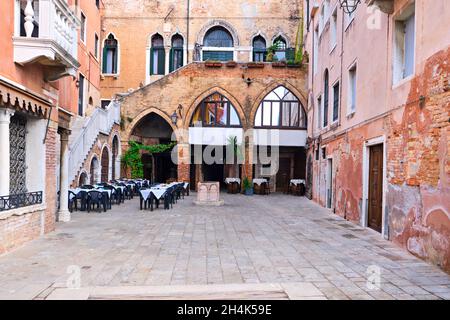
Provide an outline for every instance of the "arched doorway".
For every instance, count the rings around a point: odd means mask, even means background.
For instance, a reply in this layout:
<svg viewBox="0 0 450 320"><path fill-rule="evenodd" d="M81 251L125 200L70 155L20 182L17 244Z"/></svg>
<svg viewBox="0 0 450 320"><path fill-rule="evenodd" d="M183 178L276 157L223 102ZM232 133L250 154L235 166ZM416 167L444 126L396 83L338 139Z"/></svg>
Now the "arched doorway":
<svg viewBox="0 0 450 320"><path fill-rule="evenodd" d="M135 141L145 145L167 144L171 142L173 130L169 123L159 115L152 112L141 119L133 129L130 137L130 141ZM153 154L142 152L143 172L143 178L147 179L153 182L164 182L177 179L177 165L171 160L171 151L161 153Z"/></svg>
<svg viewBox="0 0 450 320"><path fill-rule="evenodd" d="M108 182L109 168L109 152L107 148L105 147L102 152L101 159L101 182Z"/></svg>
<svg viewBox="0 0 450 320"><path fill-rule="evenodd" d="M97 156L94 156L91 161L90 168L90 184L92 185L97 183L98 181L99 162Z"/></svg>
<svg viewBox="0 0 450 320"><path fill-rule="evenodd" d="M82 172L79 177L78 186L80 186L80 187L84 185L88 184L88 177L86 173L87 172Z"/></svg>
<svg viewBox="0 0 450 320"><path fill-rule="evenodd" d="M119 173L120 167L117 166L118 158L119 144L118 137L116 136L114 136L112 144L112 180L114 180L120 178L120 171Z"/></svg>

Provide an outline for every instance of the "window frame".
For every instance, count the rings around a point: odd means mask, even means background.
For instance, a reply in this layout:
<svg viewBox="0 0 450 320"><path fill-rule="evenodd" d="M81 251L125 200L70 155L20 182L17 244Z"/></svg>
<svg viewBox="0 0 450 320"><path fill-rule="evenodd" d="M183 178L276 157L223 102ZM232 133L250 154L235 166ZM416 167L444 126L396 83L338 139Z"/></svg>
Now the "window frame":
<svg viewBox="0 0 450 320"><path fill-rule="evenodd" d="M339 121L340 116L340 112L339 111L341 103L340 102L341 96L340 92L341 88L340 81L338 80L332 85L333 91L333 105L332 120L331 124L333 124ZM336 113L335 115L335 107L337 107ZM336 94L336 86L337 88L337 97ZM337 104L336 106L336 102L337 100ZM335 117L336 114L336 118Z"/></svg>
<svg viewBox="0 0 450 320"><path fill-rule="evenodd" d="M256 110L255 115L253 120L254 128L263 129L274 129L307 130L307 123L306 112L300 100L292 91L287 88L283 86L278 86L269 92L260 102ZM280 87L281 87L288 91L283 98L280 98L280 100L266 99L268 96ZM283 103L289 103L289 126L282 124L283 118ZM264 103L270 103L270 125L264 125ZM272 125L273 121L273 103L279 103L279 117L278 125ZM291 125L292 121L292 103L297 103L298 113L298 125ZM256 125L256 120L258 113L261 108L261 125ZM290 93L297 99L295 100L287 100L283 99Z"/></svg>
<svg viewBox="0 0 450 320"><path fill-rule="evenodd" d="M103 38L103 45L102 56L101 60L102 66L101 65L102 76L112 76L117 77L120 73L120 43L117 37L111 31L104 40ZM107 53L109 45L108 47L105 42L109 40L114 40L116 41L115 54L115 61L113 58L113 62L115 62L115 71L113 66L113 68L112 73L110 73L106 72L105 68L107 61ZM111 35L113 39L109 39L110 37Z"/></svg>
<svg viewBox="0 0 450 320"><path fill-rule="evenodd" d="M164 37L158 33L156 33L151 37L150 58L150 74L151 76L156 75L165 75L166 73L165 67L166 63L166 56L164 42ZM154 45L153 41L154 41L155 37L160 37L162 40L162 45ZM154 66L154 54L157 53L158 59L158 63L156 72L155 73ZM160 59L162 59L162 63L161 61ZM162 70L159 69L161 68Z"/></svg>
<svg viewBox="0 0 450 320"><path fill-rule="evenodd" d="M219 92L214 92L203 99L193 112L190 122L190 127L194 127L197 125L193 122L193 118L198 109L200 108L201 116L201 127L224 128L242 128L242 122L238 112L236 108L230 100L225 96ZM222 106L226 106L227 114L227 122L224 126L224 124L217 123L217 117L218 103ZM207 123L204 117L207 104L215 104L214 117L214 124ZM233 108L237 115L239 121L239 125L231 125L231 108ZM216 95L220 95L220 100L206 101L211 97Z"/></svg>
<svg viewBox="0 0 450 320"><path fill-rule="evenodd" d="M357 104L357 90L358 84L357 86L358 81L357 62L354 62L348 69L348 86L347 107L347 115L349 116L355 113L356 112ZM353 99L353 89L352 91L353 84L351 74L354 73L354 102Z"/></svg>
<svg viewBox="0 0 450 320"><path fill-rule="evenodd" d="M256 35L252 40L252 61L255 62L264 62L266 61L267 51L267 43L266 39L262 36L260 35ZM255 47L255 42L258 38L262 39L264 42L265 49ZM255 59L256 57L256 55L262 55L263 60L259 60Z"/></svg>
<svg viewBox="0 0 450 320"><path fill-rule="evenodd" d="M86 45L87 41L87 18L83 11L81 9L80 11L80 23L81 21L80 30L80 39L82 42L82 43ZM84 17L84 22L83 20Z"/></svg>

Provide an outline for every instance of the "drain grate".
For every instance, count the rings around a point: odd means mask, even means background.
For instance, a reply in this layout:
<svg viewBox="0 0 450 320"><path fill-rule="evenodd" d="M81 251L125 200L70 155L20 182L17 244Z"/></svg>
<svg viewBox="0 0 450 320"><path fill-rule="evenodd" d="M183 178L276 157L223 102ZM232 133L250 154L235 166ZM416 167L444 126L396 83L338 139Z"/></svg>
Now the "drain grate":
<svg viewBox="0 0 450 320"><path fill-rule="evenodd" d="M351 234L343 234L342 236L348 239L356 239L357 237Z"/></svg>

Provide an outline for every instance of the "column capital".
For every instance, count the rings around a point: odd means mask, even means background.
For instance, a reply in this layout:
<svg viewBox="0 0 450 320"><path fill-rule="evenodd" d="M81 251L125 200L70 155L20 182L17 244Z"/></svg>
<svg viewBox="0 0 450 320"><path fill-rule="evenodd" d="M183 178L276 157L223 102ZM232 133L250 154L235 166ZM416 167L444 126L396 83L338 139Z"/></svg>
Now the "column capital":
<svg viewBox="0 0 450 320"><path fill-rule="evenodd" d="M58 133L60 136L61 141L68 141L69 139L70 133L71 135L71 131L67 129L60 127L58 127Z"/></svg>
<svg viewBox="0 0 450 320"><path fill-rule="evenodd" d="M15 110L7 108L0 108L0 123L10 123L10 118L14 115L15 111Z"/></svg>

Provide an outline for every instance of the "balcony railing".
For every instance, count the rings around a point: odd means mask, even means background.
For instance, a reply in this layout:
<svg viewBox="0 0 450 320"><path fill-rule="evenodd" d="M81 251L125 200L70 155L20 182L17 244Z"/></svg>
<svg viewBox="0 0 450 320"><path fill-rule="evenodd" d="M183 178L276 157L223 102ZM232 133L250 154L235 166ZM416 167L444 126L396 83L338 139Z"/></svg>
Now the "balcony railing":
<svg viewBox="0 0 450 320"><path fill-rule="evenodd" d="M39 204L41 204L43 200L43 194L42 190L37 192L24 193L4 196L0 196L0 212L29 206Z"/></svg>
<svg viewBox="0 0 450 320"><path fill-rule="evenodd" d="M50 67L50 74L46 75L48 81L55 80L64 76L69 75L76 76L76 70L79 66L77 59L77 30L80 25L79 20L72 11L65 0L16 0L16 30L14 40L14 56L15 62L24 65L28 63L37 62Z"/></svg>

